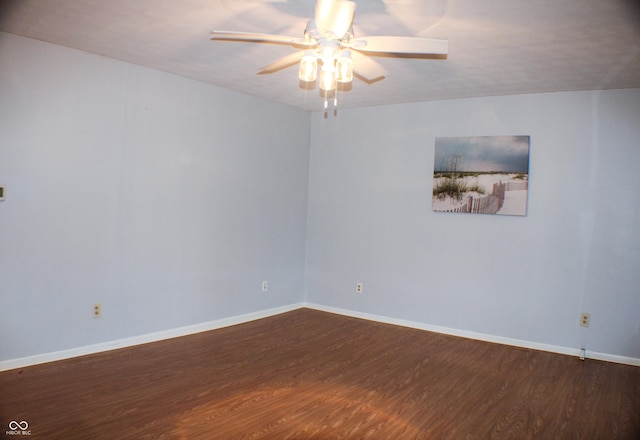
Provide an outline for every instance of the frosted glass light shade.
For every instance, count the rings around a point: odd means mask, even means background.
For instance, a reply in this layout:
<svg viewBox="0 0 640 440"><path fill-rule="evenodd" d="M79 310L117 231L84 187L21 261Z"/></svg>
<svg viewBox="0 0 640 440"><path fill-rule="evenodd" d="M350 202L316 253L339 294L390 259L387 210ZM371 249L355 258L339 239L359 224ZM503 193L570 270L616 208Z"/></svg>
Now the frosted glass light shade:
<svg viewBox="0 0 640 440"><path fill-rule="evenodd" d="M328 63L324 63L320 69L319 88L322 90L330 91L336 89L336 70L333 64Z"/></svg>
<svg viewBox="0 0 640 440"><path fill-rule="evenodd" d="M316 57L312 55L305 55L302 59L300 63L299 76L300 81L308 82L312 82L316 81L317 77L317 68L318 66Z"/></svg>
<svg viewBox="0 0 640 440"><path fill-rule="evenodd" d="M336 79L338 82L345 83L351 82L353 79L353 64L352 59L348 56L340 56L336 62Z"/></svg>

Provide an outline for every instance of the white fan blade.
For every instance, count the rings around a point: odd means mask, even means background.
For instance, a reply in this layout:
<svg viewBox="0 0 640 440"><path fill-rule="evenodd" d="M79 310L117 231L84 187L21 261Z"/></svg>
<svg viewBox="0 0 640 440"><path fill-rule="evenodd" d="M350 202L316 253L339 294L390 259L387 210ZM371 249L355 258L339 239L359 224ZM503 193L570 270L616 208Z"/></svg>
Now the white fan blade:
<svg viewBox="0 0 640 440"><path fill-rule="evenodd" d="M352 56L354 68L354 76L368 84L371 84L383 79L387 73L385 69L378 63L371 58L363 54L353 51Z"/></svg>
<svg viewBox="0 0 640 440"><path fill-rule="evenodd" d="M274 35L270 34L252 33L228 31L214 31L211 32L211 40L243 41L249 42L266 43L283 44L298 47L307 47L314 46L318 43L314 41L308 41L300 38L288 36Z"/></svg>
<svg viewBox="0 0 640 440"><path fill-rule="evenodd" d="M315 14L315 22L318 30L325 38L339 40L348 32L351 27L353 21L356 5L353 1L345 0L317 0Z"/></svg>
<svg viewBox="0 0 640 440"><path fill-rule="evenodd" d="M287 68L300 62L306 51L300 51L281 58L258 70L258 74L269 74L274 73L283 69Z"/></svg>
<svg viewBox="0 0 640 440"><path fill-rule="evenodd" d="M347 44L352 48L359 51L364 52L385 54L428 55L446 55L448 52L448 40L432 39L416 37L382 36L373 36L355 39Z"/></svg>

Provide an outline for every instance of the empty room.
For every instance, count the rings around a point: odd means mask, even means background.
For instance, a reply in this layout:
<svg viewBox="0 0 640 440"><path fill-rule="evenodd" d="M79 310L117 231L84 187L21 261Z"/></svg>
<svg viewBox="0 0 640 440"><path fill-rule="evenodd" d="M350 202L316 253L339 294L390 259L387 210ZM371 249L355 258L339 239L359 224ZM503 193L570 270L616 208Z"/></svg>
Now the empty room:
<svg viewBox="0 0 640 440"><path fill-rule="evenodd" d="M510 1L434 0L183 0L179 1L2 0L0 8L0 437L43 439L639 439L640 430L640 13L637 2L625 0Z"/></svg>

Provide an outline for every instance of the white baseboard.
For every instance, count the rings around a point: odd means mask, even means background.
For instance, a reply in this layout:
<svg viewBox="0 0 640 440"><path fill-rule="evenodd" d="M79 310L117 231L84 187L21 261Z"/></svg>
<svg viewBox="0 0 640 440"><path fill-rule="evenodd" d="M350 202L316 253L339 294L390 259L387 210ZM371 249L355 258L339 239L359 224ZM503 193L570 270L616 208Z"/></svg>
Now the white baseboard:
<svg viewBox="0 0 640 440"><path fill-rule="evenodd" d="M303 307L336 314L379 322L389 324L429 331L444 334L489 342L567 355L580 357L580 348L573 348L540 343L462 330L394 318L385 316L359 312L312 303L304 303ZM585 357L589 359L599 360L635 366L640 366L640 359L602 353L594 352L587 350Z"/></svg>
<svg viewBox="0 0 640 440"><path fill-rule="evenodd" d="M304 307L302 303L289 305L256 312L249 313L183 327L126 338L80 347L4 361L0 361L0 371L4 371L19 368L81 356L164 340L217 329L247 322L276 315Z"/></svg>
<svg viewBox="0 0 640 440"><path fill-rule="evenodd" d="M0 371L4 371L19 368L81 356L149 343L226 327L272 316L302 308L308 308L331 313L373 321L472 339L574 356L578 357L581 349L558 346L455 329L378 315L304 302L230 317L208 322L162 331L70 349L30 356L22 358L0 361ZM586 351L586 358L636 366L640 366L640 359L595 352Z"/></svg>

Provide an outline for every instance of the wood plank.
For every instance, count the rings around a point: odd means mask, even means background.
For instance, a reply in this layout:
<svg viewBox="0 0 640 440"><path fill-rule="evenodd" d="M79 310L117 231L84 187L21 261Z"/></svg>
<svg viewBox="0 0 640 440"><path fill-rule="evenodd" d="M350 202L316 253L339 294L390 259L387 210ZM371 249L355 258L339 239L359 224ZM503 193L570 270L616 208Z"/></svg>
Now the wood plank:
<svg viewBox="0 0 640 440"><path fill-rule="evenodd" d="M640 439L640 367L589 360L471 340L341 316L304 308L270 318L190 336L0 373L0 421L7 431L9 421L28 421L32 439L129 439L369 439Z"/></svg>

